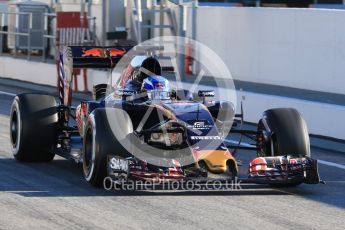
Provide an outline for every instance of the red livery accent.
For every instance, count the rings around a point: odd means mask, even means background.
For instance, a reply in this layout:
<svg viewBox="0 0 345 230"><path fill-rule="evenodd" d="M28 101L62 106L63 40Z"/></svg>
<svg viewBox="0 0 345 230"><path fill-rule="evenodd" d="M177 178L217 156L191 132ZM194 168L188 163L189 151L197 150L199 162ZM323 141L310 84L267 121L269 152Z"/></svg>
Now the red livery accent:
<svg viewBox="0 0 345 230"><path fill-rule="evenodd" d="M102 49L100 48L94 48L87 50L83 51L82 57L100 57L104 56L102 54Z"/></svg>
<svg viewBox="0 0 345 230"><path fill-rule="evenodd" d="M110 56L112 57L121 56L125 54L125 51L123 50L118 49L114 48L111 48L110 51Z"/></svg>

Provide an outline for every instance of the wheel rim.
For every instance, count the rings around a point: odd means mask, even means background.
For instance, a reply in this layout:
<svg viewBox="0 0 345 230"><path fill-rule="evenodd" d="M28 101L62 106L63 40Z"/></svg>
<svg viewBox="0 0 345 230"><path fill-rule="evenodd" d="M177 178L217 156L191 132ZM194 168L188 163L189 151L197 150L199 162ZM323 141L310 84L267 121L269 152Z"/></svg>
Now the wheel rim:
<svg viewBox="0 0 345 230"><path fill-rule="evenodd" d="M15 146L16 146L18 137L17 138L18 132L18 126L17 115L18 114L14 113L12 119L12 121L10 127L11 136L12 140L12 144Z"/></svg>
<svg viewBox="0 0 345 230"><path fill-rule="evenodd" d="M85 178L88 182L91 179L94 167L94 136L92 130L93 129L88 129L86 134L85 137L85 145L83 157L83 169Z"/></svg>
<svg viewBox="0 0 345 230"><path fill-rule="evenodd" d="M11 118L10 125L10 136L12 147L12 148L14 155L16 155L19 149L21 132L21 126L20 113L19 111L17 102L15 102L14 107Z"/></svg>

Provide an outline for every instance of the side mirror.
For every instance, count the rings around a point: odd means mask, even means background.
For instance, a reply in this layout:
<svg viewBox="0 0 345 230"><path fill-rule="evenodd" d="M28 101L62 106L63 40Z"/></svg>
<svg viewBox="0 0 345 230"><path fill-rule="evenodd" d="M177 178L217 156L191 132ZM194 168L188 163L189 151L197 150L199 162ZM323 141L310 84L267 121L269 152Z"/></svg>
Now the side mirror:
<svg viewBox="0 0 345 230"><path fill-rule="evenodd" d="M133 96L137 93L136 92L135 90L129 90L119 89L121 90L117 90L117 95L125 97L132 96Z"/></svg>
<svg viewBox="0 0 345 230"><path fill-rule="evenodd" d="M199 90L198 92L198 96L201 97L214 97L215 95L215 94L214 90Z"/></svg>
<svg viewBox="0 0 345 230"><path fill-rule="evenodd" d="M203 98L203 104L205 104L205 98L208 97L213 97L215 96L215 92L212 90L199 90L198 92L198 96Z"/></svg>

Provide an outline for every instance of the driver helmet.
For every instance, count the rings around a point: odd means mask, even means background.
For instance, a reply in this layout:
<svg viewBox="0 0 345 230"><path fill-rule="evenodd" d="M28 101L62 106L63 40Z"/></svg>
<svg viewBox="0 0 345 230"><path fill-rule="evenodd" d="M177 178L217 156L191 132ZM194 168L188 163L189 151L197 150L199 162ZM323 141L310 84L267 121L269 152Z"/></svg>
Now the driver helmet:
<svg viewBox="0 0 345 230"><path fill-rule="evenodd" d="M164 91L170 91L169 84L168 80L165 78L161 76L150 76L146 78L145 78L143 82L143 89L147 91L157 90Z"/></svg>
<svg viewBox="0 0 345 230"><path fill-rule="evenodd" d="M139 69L139 75L136 79L140 82L142 82L147 78L152 75L159 76L162 74L162 70L161 66L159 62L156 58L152 57L147 57L142 63Z"/></svg>
<svg viewBox="0 0 345 230"><path fill-rule="evenodd" d="M150 76L143 80L143 91L144 89L147 93L149 99L154 100L165 100L170 99L170 92L169 83L167 79L161 76Z"/></svg>

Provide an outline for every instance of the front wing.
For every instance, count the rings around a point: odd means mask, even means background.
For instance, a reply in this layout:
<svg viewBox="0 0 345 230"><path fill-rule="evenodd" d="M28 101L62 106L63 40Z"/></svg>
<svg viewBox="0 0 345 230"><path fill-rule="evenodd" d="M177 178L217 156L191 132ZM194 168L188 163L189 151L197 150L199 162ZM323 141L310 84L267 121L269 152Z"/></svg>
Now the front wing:
<svg viewBox="0 0 345 230"><path fill-rule="evenodd" d="M238 180L242 183L249 183L266 184L279 185L299 183L316 184L321 182L318 171L317 160L308 157L296 158L288 156L279 156L277 157L259 157L254 159L249 166L247 178L235 178ZM178 165L164 170L152 170L146 163L134 158L124 159L119 159L119 157L110 155L108 158L108 176L115 179L150 181L160 183L175 181L184 181L197 180L206 182L215 179L215 178L208 177L208 174L202 171L195 170L195 174L193 176L186 174L186 170ZM226 177L219 177L216 180L226 183L233 181L234 178ZM118 162L115 165L114 162Z"/></svg>

